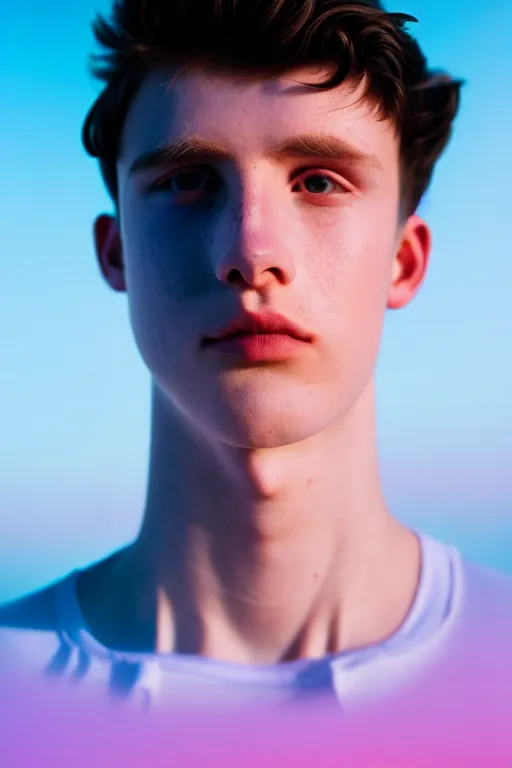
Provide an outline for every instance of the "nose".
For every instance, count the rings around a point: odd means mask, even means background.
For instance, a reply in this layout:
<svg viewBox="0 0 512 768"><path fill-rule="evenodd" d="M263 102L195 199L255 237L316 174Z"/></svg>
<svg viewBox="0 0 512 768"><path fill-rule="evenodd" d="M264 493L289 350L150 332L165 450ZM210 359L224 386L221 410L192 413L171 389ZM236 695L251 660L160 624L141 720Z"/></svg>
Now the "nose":
<svg viewBox="0 0 512 768"><path fill-rule="evenodd" d="M219 224L212 243L216 277L221 282L255 290L262 290L274 284L286 285L292 282L296 274L295 256L291 243L293 239L293 226L286 210L286 204L277 200L260 187L256 190L242 192L239 199L225 215Z"/></svg>

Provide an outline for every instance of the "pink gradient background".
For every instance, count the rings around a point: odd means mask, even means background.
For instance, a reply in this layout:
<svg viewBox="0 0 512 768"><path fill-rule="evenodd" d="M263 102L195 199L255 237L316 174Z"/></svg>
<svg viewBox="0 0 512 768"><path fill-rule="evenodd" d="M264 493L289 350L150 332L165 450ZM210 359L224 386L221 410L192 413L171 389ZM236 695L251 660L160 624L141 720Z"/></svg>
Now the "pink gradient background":
<svg viewBox="0 0 512 768"><path fill-rule="evenodd" d="M156 708L149 713L135 710L129 703L110 702L99 688L66 685L62 679L35 683L26 672L0 665L0 755L5 768L52 766L56 768L114 768L227 766L292 768L385 766L391 768L512 768L512 691L496 684L497 667L486 653L485 639L476 635L476 648L482 647L482 664L474 665L474 657L463 652L446 668L442 663L418 675L415 683L400 687L392 696L381 695L369 704L350 705L347 711L333 699L277 707L245 704L234 709L206 706L194 709Z"/></svg>
<svg viewBox="0 0 512 768"><path fill-rule="evenodd" d="M0 751L6 768L46 766L84 768L147 766L153 767L254 766L304 767L373 766L443 768L510 768L512 764L512 738L510 734L510 713L505 717L503 708L491 711L484 721L467 698L445 695L440 702L439 692L424 691L419 701L414 695L401 702L394 702L389 711L377 711L345 718L339 709L320 703L281 710L246 710L228 715L208 712L186 712L170 711L148 715L129 712L122 708L108 711L86 698L79 701L60 690L38 690L28 684L4 678Z"/></svg>

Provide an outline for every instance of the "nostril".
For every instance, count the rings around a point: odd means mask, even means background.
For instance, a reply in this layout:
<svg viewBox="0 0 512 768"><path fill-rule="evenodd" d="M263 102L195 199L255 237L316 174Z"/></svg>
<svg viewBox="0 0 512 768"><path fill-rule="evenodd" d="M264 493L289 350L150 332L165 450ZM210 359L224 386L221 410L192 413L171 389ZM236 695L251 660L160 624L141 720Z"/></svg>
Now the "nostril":
<svg viewBox="0 0 512 768"><path fill-rule="evenodd" d="M227 274L227 282L233 284L239 284L245 282L244 278L242 274L239 269L234 268Z"/></svg>

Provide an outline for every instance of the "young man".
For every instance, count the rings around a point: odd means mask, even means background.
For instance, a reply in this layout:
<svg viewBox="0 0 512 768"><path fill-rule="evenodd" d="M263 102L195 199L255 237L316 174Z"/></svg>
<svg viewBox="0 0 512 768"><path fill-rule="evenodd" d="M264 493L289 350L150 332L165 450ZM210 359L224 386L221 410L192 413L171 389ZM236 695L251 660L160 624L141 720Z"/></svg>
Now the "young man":
<svg viewBox="0 0 512 768"><path fill-rule="evenodd" d="M411 17L385 13L376 2L257 0L119 0L110 21L98 19L94 31L105 52L95 69L106 85L83 126L86 150L98 159L116 214L98 216L93 231L101 271L112 290L126 292L135 339L153 382L150 467L147 496L141 532L132 546L2 610L4 655L52 675L94 682L106 690L156 707L189 696L285 700L313 692L329 694L344 707L438 679L462 697L478 683L483 699L512 689L512 589L507 579L464 562L456 550L413 532L394 519L383 498L376 457L373 376L386 308L398 309L411 302L425 277L432 240L428 226L415 212L449 136L458 107L460 82L429 71L418 46L403 28Z"/></svg>

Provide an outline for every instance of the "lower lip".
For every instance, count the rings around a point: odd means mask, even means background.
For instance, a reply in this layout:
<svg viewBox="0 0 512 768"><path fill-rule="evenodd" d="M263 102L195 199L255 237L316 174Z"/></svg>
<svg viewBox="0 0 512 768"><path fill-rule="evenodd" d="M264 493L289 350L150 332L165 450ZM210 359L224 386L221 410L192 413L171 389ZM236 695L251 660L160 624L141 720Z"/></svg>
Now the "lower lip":
<svg viewBox="0 0 512 768"><path fill-rule="evenodd" d="M299 354L307 342L292 337L286 334L269 334L250 334L231 337L214 342L210 345L219 352L237 357L248 362L260 362L283 361Z"/></svg>

